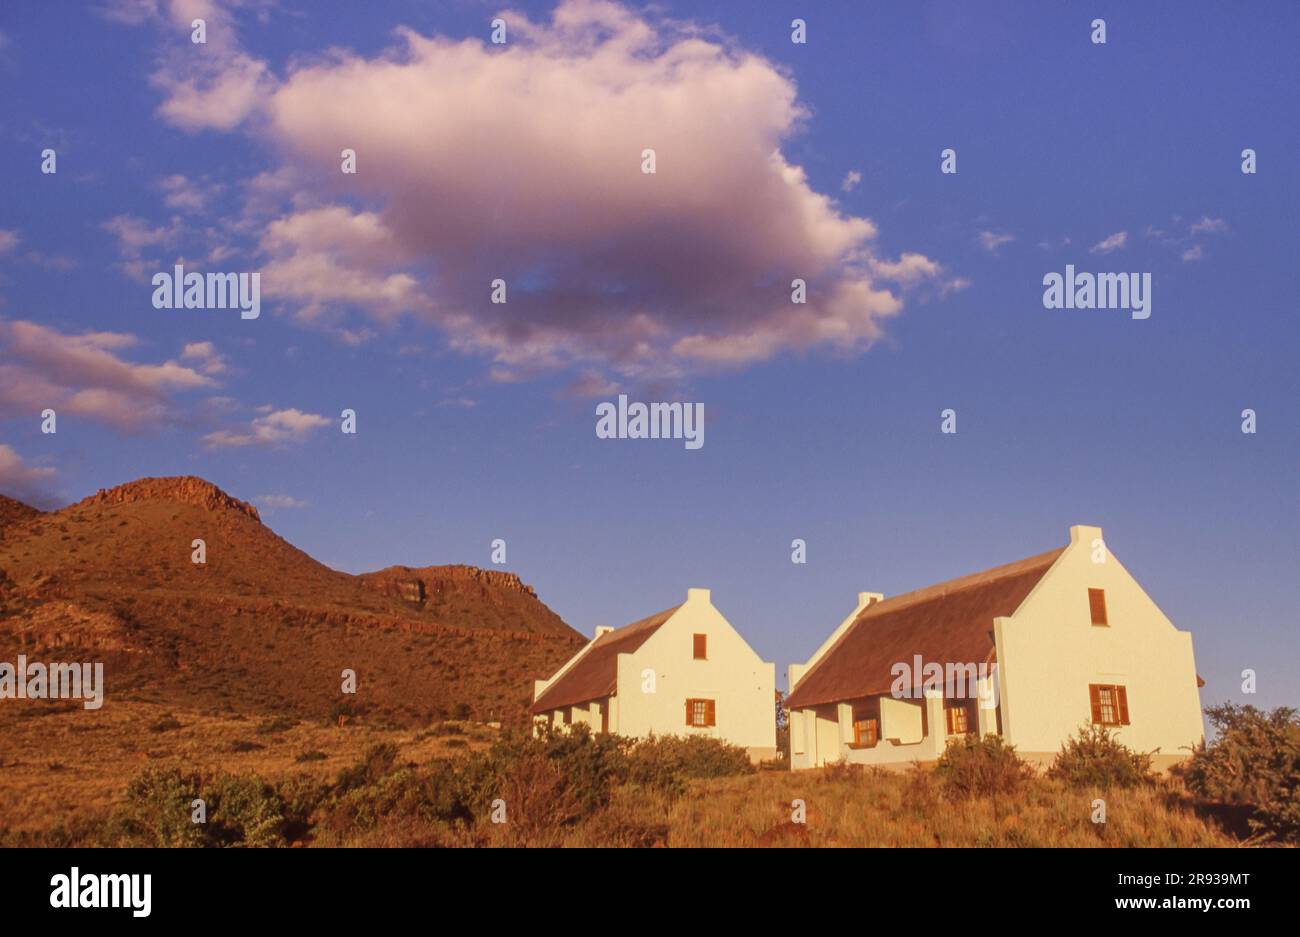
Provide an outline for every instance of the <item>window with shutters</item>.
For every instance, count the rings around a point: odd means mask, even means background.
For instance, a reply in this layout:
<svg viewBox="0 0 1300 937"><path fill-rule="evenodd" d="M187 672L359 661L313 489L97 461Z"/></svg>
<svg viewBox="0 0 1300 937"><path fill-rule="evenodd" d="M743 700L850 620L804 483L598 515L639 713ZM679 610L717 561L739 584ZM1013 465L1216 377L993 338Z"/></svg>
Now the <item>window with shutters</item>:
<svg viewBox="0 0 1300 937"><path fill-rule="evenodd" d="M1105 594L1104 590L1089 588L1088 595L1092 625L1098 626L1108 626L1108 621Z"/></svg>
<svg viewBox="0 0 1300 937"><path fill-rule="evenodd" d="M878 741L878 720L874 718L855 719L853 724L854 734L853 748L865 748L874 747Z"/></svg>
<svg viewBox="0 0 1300 937"><path fill-rule="evenodd" d="M707 659L707 635L703 634L694 634L693 639L693 645L694 659L701 660Z"/></svg>
<svg viewBox="0 0 1300 937"><path fill-rule="evenodd" d="M1117 685L1090 685L1091 718L1094 724L1105 726L1118 726L1130 724L1126 692L1126 687Z"/></svg>
<svg viewBox="0 0 1300 937"><path fill-rule="evenodd" d="M712 726L716 724L715 700L706 699L687 699L686 704L686 725L700 727Z"/></svg>
<svg viewBox="0 0 1300 937"><path fill-rule="evenodd" d="M959 701L946 708L947 730L948 734L953 735L965 734L969 731L967 710L964 704Z"/></svg>

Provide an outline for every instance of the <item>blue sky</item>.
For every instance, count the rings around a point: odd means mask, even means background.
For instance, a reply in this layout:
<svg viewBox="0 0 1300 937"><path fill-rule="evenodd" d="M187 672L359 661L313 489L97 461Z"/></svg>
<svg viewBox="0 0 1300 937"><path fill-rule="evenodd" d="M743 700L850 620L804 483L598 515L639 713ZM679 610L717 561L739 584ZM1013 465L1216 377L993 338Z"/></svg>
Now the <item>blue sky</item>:
<svg viewBox="0 0 1300 937"><path fill-rule="evenodd" d="M577 106L549 118L530 153L473 136L471 117L491 129L491 100L452 96L449 112L424 113L398 91L365 102L386 78L380 57L401 58L396 26L423 36L486 42L496 6L473 3L106 3L94 14L63 4L15 0L0 10L0 489L63 503L141 475L204 475L239 497L261 501L265 521L320 560L355 573L399 562L489 564L489 542L503 537L508 565L569 623L589 634L597 624L620 625L682 600L688 586L702 586L767 660L803 661L865 590L896 593L1063 545L1073 522L1104 527L1109 546L1180 628L1192 631L1205 702L1239 699L1240 671L1253 667L1262 706L1300 703L1296 617L1298 7L1293 4L662 3L660 13L633 13L665 42L685 23L724 52L708 87L670 71L655 76L683 121L710 121L727 135L704 141L689 158L719 174L702 192L672 188L656 222L663 241L641 241L649 224L624 211L606 223L601 242L567 232L552 252L544 233L573 200L548 200L534 174L523 193L500 181L512 209L540 219L531 244L499 227L459 244L479 202L451 175L420 177L429 154L464 146L470 159L563 174L563 141L544 149L589 117L615 125L624 117ZM771 121L781 156L807 183L776 208L828 197L834 241L849 219L869 219L871 262L920 255L935 266L913 283L890 282L870 266L872 285L901 303L848 342L806 340L779 313L759 315L718 285L708 302L630 282L603 281L614 305L589 310L560 288L608 245L655 250L678 235L692 197L718 198L707 246L745 257L744 274L770 272L770 241L825 259L821 230L787 239L784 218L726 224L731 166L738 177L765 169L741 147L708 161L755 122ZM227 311L153 309L147 277L183 256L208 269L303 271L325 241L364 284L387 284L399 295L386 305L347 297L346 284L302 283L263 300L263 316L250 323ZM623 391L647 400L655 394L705 403L706 442L597 440L594 403ZM1116 310L1045 310L1042 276L1071 264L1088 271L1150 271L1153 311L1145 322ZM718 366L668 344L642 357L604 341L631 319L621 301L636 301L672 338L706 332L728 354L761 331L763 352ZM397 128L383 155L369 148L389 125L370 123L357 146L369 189L303 166L317 130L371 111ZM511 317L467 304L455 264L474 264L493 244L520 272ZM342 116L299 73L356 63L372 79ZM689 111L739 61L761 62L742 106ZM76 396L83 385L59 372L89 354L117 396ZM193 8L209 8L214 55L196 66L185 28ZM187 98L185 81L199 88L250 75L250 105L231 115L231 91ZM569 34L517 39L540 49L528 68L547 68L581 51L553 51ZM769 88L792 90L802 113L787 125L766 110ZM57 435L42 435L40 397L62 400ZM358 411L359 434L345 437L335 426L344 407ZM352 235L334 235L328 206L345 206ZM553 4L517 4L534 24L548 24ZM499 65L476 51L465 65L491 77ZM790 19L808 20L808 44L790 43ZM40 174L40 150L58 150L58 173ZM939 173L939 150L953 146L957 175ZM790 540L808 541L808 564L790 563ZM1107 19L1107 44L1088 41L1093 17ZM957 411L958 433L939 433L941 410ZM1258 152L1258 173L1240 172L1240 150ZM373 244L357 233L368 219L386 228ZM1241 410L1258 413L1258 433L1241 433ZM683 266L669 244L657 272ZM249 445L222 445L218 433L251 436ZM255 178L268 181L265 201L249 198ZM601 78L645 63L618 59ZM678 151L664 147L663 186ZM825 277L851 278L833 259ZM1123 246L1093 250L1122 231Z"/></svg>

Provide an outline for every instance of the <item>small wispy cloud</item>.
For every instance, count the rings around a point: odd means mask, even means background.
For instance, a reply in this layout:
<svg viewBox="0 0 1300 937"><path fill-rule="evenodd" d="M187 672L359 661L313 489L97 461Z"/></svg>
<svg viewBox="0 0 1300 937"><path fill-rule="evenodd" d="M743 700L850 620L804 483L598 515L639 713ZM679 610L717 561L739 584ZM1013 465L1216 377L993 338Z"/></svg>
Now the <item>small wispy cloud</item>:
<svg viewBox="0 0 1300 937"><path fill-rule="evenodd" d="M1203 256L1203 250L1200 244L1195 244L1183 251L1181 258L1183 262L1192 262L1201 260Z"/></svg>
<svg viewBox="0 0 1300 937"><path fill-rule="evenodd" d="M253 498L255 502L270 511L296 509L307 507L310 502L288 495L263 495Z"/></svg>
<svg viewBox="0 0 1300 937"><path fill-rule="evenodd" d="M598 398L612 395L618 391L618 386L596 371L588 370L579 375L569 382L561 392L562 396L581 399Z"/></svg>
<svg viewBox="0 0 1300 937"><path fill-rule="evenodd" d="M1015 236L1008 233L1001 233L985 230L978 233L977 239L980 246L985 250L995 255L1002 246L1015 240Z"/></svg>
<svg viewBox="0 0 1300 937"><path fill-rule="evenodd" d="M17 231L0 229L0 255L4 255L15 248L19 242Z"/></svg>
<svg viewBox="0 0 1300 937"><path fill-rule="evenodd" d="M845 192L851 192L862 181L862 177L861 173L855 170L849 170L841 184L841 190Z"/></svg>
<svg viewBox="0 0 1300 937"><path fill-rule="evenodd" d="M41 509L56 507L54 493L51 487L56 472L54 468L31 466L9 445L0 444L0 492Z"/></svg>
<svg viewBox="0 0 1300 937"><path fill-rule="evenodd" d="M1089 252L1095 254L1107 254L1123 248L1127 243L1128 235L1127 231L1120 231L1104 239L1093 246Z"/></svg>
<svg viewBox="0 0 1300 937"><path fill-rule="evenodd" d="M136 336L124 333L98 332L66 334L39 323L19 320L0 322L0 416L36 413L47 407L105 424L126 432L169 424L177 417L171 398L183 392L215 388L216 380L210 375L173 359L158 363L135 363L124 356L140 344Z"/></svg>
<svg viewBox="0 0 1300 937"><path fill-rule="evenodd" d="M331 420L321 415L303 412L295 408L272 410L268 407L262 407L263 415L256 417L244 427L236 430L219 430L205 435L202 440L209 448L229 448L251 446L275 446L304 441L316 430L330 424Z"/></svg>
<svg viewBox="0 0 1300 937"><path fill-rule="evenodd" d="M1190 228L1190 234L1194 235L1211 233L1216 234L1226 233L1228 229L1227 223L1222 218L1210 218L1207 216L1203 216L1200 220L1192 224Z"/></svg>
<svg viewBox="0 0 1300 937"><path fill-rule="evenodd" d="M187 212L198 212L203 210L211 197L220 193L224 187L207 179L195 180L180 174L174 174L161 179L159 186L164 193L164 203L171 208Z"/></svg>
<svg viewBox="0 0 1300 937"><path fill-rule="evenodd" d="M225 358L218 353L212 342L205 341L185 344L180 359L195 362L197 367L205 374L214 376L223 373L227 370L227 364Z"/></svg>

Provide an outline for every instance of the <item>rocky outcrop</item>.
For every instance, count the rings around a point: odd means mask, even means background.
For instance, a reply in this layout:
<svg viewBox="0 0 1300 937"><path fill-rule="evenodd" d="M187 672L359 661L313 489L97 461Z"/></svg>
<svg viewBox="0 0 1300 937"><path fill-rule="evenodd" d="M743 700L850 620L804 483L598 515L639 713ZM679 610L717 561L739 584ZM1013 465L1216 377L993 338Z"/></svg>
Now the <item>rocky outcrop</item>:
<svg viewBox="0 0 1300 937"><path fill-rule="evenodd" d="M260 516L256 508L248 503L232 497L210 482L195 476L176 476L172 477L146 477L108 489L101 489L94 495L84 499L73 507L134 503L155 500L167 500L196 506L208 511L229 510L244 514L260 523Z"/></svg>
<svg viewBox="0 0 1300 937"><path fill-rule="evenodd" d="M536 599L537 595L533 587L522 582L517 574L503 571L487 570L473 566L457 564L414 568L405 566L393 566L360 576L368 584L387 594L395 595L413 604L421 604L428 600L436 600L447 593L469 591L484 595L497 591L518 593Z"/></svg>

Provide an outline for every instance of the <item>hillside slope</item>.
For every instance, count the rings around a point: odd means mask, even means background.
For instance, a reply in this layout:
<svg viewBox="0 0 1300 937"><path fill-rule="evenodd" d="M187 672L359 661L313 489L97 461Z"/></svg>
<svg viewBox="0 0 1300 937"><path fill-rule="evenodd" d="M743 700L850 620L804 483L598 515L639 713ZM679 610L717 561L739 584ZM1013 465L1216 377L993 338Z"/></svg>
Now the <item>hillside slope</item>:
<svg viewBox="0 0 1300 937"><path fill-rule="evenodd" d="M265 527L255 508L198 477L142 479L98 493L66 508L42 514L4 506L6 535L0 541L0 644L35 659L104 660L109 699L139 699L218 711L287 712L306 718L328 718L341 710L369 720L411 724L467 708L478 718L519 719L531 697L532 679L549 675L584 640L513 575L464 567L395 568L358 577L327 568ZM358 694L340 695L342 670L357 672ZM206 563L193 563L194 540L205 541ZM412 588L424 597L410 600Z"/></svg>
<svg viewBox="0 0 1300 937"><path fill-rule="evenodd" d="M16 526L39 516L42 512L22 502L0 494L0 538L4 537L7 529Z"/></svg>

